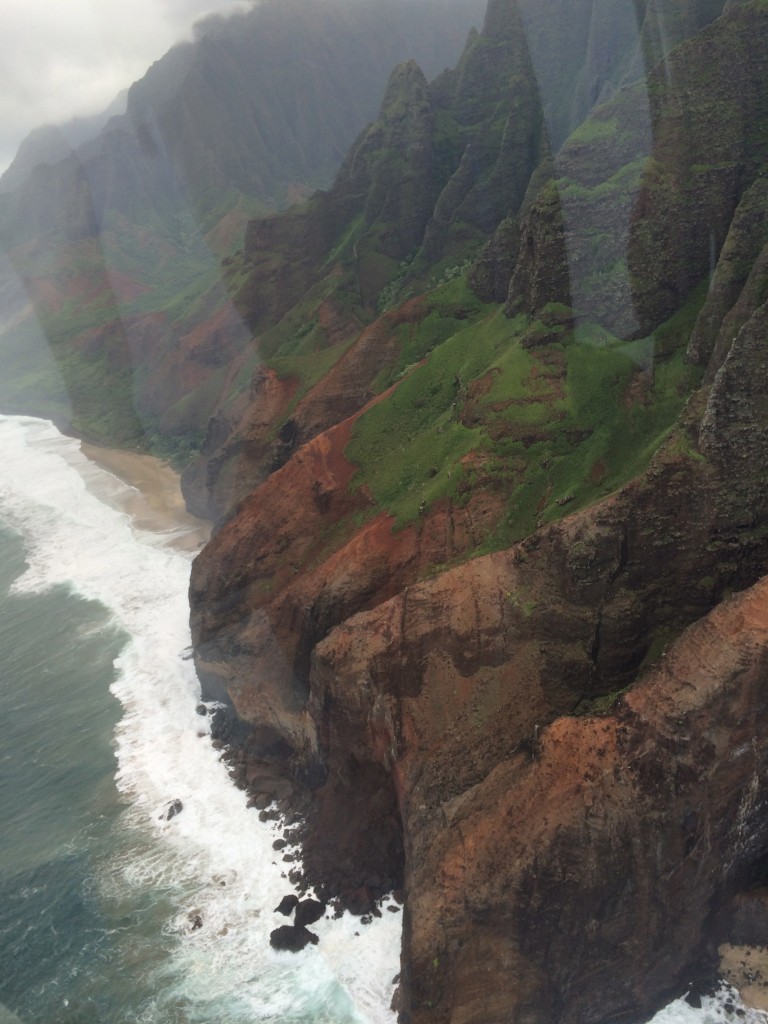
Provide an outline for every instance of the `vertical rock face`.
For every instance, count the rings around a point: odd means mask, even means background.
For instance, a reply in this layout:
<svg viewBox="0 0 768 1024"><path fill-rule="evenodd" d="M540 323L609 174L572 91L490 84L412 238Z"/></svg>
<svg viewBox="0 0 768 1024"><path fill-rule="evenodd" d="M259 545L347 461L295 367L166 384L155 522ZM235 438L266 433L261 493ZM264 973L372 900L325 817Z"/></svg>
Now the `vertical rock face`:
<svg viewBox="0 0 768 1024"><path fill-rule="evenodd" d="M541 23L533 6L498 1L455 70L428 87L415 66L405 65L392 78L382 119L359 139L332 191L291 214L250 228L251 273L240 299L262 294L286 315L261 338L278 367L297 349L315 358L330 334L339 356L297 396L262 369L253 382L275 416L244 409L231 437L216 437L223 474L228 446L252 443L265 479L223 523L192 569L192 630L204 686L229 704L224 723L254 771L283 777L273 786L303 808L304 869L323 892L353 900L403 883L406 899L401 1008L412 1022L565 1024L638 1019L712 970L714 944L726 937L729 901L756 880L768 848L768 816L761 793L768 765L762 726L768 658L768 422L764 394L768 324L760 170L765 167L765 5L732 5L721 19L718 4L636 4L639 46L666 53L664 67L600 105L559 151L549 155L547 102L536 83ZM377 294L395 302L398 287L494 232L471 277L486 301L506 297L506 310L489 310L459 282L392 309L357 334L342 297L371 286L357 312L364 321ZM591 444L601 431L633 469L587 501L576 496L607 478ZM561 9L565 31L575 18L594 63L600 50L599 3ZM596 90L632 77L631 32L620 20L610 23L626 52L605 62ZM269 267L299 252L306 237L309 255L284 287L309 292L295 308ZM646 435L637 426L668 387L676 411ZM416 209L412 226L389 178L399 163ZM573 409L614 400L598 421L570 420ZM383 484L371 462L389 460L388 445L403 456ZM486 71L505 103L490 114L482 87ZM690 352L706 375L679 371L691 332ZM366 448L370 423L382 425L374 460ZM697 35L667 55L666 42L692 31ZM604 356L614 370L589 391ZM314 334L290 326L311 310ZM538 470L550 475L540 494L530 497ZM690 296L713 273L707 298ZM566 81L549 65L549 89ZM519 522L535 525L509 539ZM405 139L413 153L395 159ZM317 264L330 240L333 257Z"/></svg>
<svg viewBox="0 0 768 1024"><path fill-rule="evenodd" d="M750 232L753 247L761 244L755 218L761 186L754 181L763 161L764 89L766 20L754 6L746 5L703 31L673 53L644 79L595 111L562 148L555 161L556 184L546 188L522 223L519 254L507 301L511 311L540 310L549 301L571 304L577 317L595 320L623 338L645 337L676 310L707 273L713 271L736 210L744 196L744 218L736 233ZM711 132L712 116L723 119L722 129ZM748 251L743 252L744 265L753 265ZM750 186L757 191L749 201Z"/></svg>
<svg viewBox="0 0 768 1024"><path fill-rule="evenodd" d="M768 450L768 403L766 399L763 375L759 371L768 356L768 305L763 304L741 329L732 344L727 356L715 376L700 428L699 445L702 452L722 475L731 477L733 484L726 497L731 520L754 526L757 520L756 511L763 508L768 496L768 480L764 471L766 454Z"/></svg>
<svg viewBox="0 0 768 1024"><path fill-rule="evenodd" d="M419 833L426 841L413 852L413 879L418 896L409 902L413 1020L521 1020L595 1021L638 1018L654 1009L660 996L675 994L697 979L692 971L715 952L714 918L733 893L753 881L768 841L762 792L768 765L759 721L766 710L766 586L763 582L694 626L668 654L664 665L637 685L611 718L561 719L542 732L534 761L521 756L500 766L472 791L425 814Z"/></svg>
<svg viewBox="0 0 768 1024"><path fill-rule="evenodd" d="M747 743L758 716L765 668L764 623L750 633L766 593L762 583L747 601L743 630L738 602L683 638L672 661L631 694L615 718L557 720L629 685L659 639L703 615L725 590L751 584L768 566L765 423L758 393L764 359L765 310L739 336L716 381L701 423L703 460L674 437L657 456L647 476L609 500L534 535L521 544L417 583L418 566L445 559L450 550L436 516L396 538L380 520L325 557L311 542L324 512L341 513L344 436L340 427L305 446L221 531L193 568L192 597L201 669L228 691L259 755L286 760L314 793L305 828L305 865L312 879L332 893L398 882L404 867L409 919L404 947L405 999L416 1020L598 1020L643 1012L687 983L709 953L709 909L720 907L761 862L767 826L756 805L740 819L739 795L756 770L751 756L732 764L725 751Z"/></svg>
<svg viewBox="0 0 768 1024"><path fill-rule="evenodd" d="M403 951L412 1020L602 1020L641 1015L694 981L717 945L711 916L761 868L768 832L759 797L745 809L745 790L756 794L767 765L758 723L764 710L766 669L765 584L686 634L658 672L636 686L614 718L561 719L544 729L555 713L572 710L581 695L632 679L654 613L668 623L670 604L704 601L695 536L664 543L660 522L634 492L623 508L602 509L540 539L537 547L496 555L447 574L337 628L317 647L313 664L311 707L327 709L326 758L370 756L389 767L398 789L405 837L408 927ZM670 516L692 525L671 478L657 477L657 499L670 502ZM622 538L623 513L637 514Z"/></svg>
<svg viewBox="0 0 768 1024"><path fill-rule="evenodd" d="M707 367L708 380L716 372L735 335L752 311L764 301L768 266L768 215L765 210L768 197L768 182L759 176L744 194L734 216L712 277L706 300L689 341L688 356L691 362Z"/></svg>

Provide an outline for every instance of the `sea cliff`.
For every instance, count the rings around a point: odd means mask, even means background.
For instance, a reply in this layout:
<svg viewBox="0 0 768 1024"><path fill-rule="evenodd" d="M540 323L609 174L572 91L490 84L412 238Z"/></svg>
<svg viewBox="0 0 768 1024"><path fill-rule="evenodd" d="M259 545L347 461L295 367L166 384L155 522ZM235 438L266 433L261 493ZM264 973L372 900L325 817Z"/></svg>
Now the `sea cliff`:
<svg viewBox="0 0 768 1024"><path fill-rule="evenodd" d="M302 811L305 874L325 895L373 899L391 887L404 886L406 922L398 1009L411 1021L599 1021L637 1019L691 986L713 982L717 944L730 938L732 900L759 882L768 837L759 790L766 761L756 729L763 702L764 636L760 609L768 554L765 402L764 224L761 202L767 50L754 41L766 34L765 12L756 3L700 12L687 38L647 74L633 80L634 49L616 58L614 88L553 155L548 101L533 83L536 61L525 4L491 4L483 32L471 38L456 77L428 88L412 67L391 78L380 121L359 142L329 193L248 233L243 265L251 275L237 301L248 309L272 370L262 368L252 382L252 403L228 431L212 429L202 459L214 508L230 509L194 567L190 602L200 677L209 693L225 700L220 730L237 751L240 775L254 789ZM296 307L314 325L313 348L326 346L333 367L310 379L281 363ZM275 292L262 270L283 246L345 237L335 262L313 261L311 244L294 273L292 291ZM494 144L490 118L476 93L481 55L484 71L516 100L515 144L507 127ZM400 242L398 208L382 200L379 173L402 150L408 187L417 190L409 232ZM454 170L446 163L446 118L456 133L489 118L482 154L453 137ZM449 271L484 230L493 237L469 264L469 288ZM502 196L490 185L498 168L514 166L520 183ZM704 123L738 108L723 132Z"/></svg>
<svg viewBox="0 0 768 1024"><path fill-rule="evenodd" d="M223 256L215 287L181 316L178 341L156 345L166 312L143 309L125 337L104 324L65 332L63 366L88 351L138 387L138 408L187 461L182 481L189 508L216 521L213 536L193 565L190 598L195 659L205 698L219 703L213 728L239 783L267 817L281 814L303 854L291 880L365 915L392 889L405 898L402 970L395 1008L413 1024L585 1024L641 1020L671 997L715 982L718 944L748 940L768 944L763 886L768 827L764 797L768 541L768 218L768 16L762 0L603 4L597 0L492 0L455 66L431 80L413 59L392 70L377 118L353 140L331 184L283 212L249 219L239 246L230 228L247 217L232 206L211 235ZM72 312L48 279L34 279L51 319Z"/></svg>

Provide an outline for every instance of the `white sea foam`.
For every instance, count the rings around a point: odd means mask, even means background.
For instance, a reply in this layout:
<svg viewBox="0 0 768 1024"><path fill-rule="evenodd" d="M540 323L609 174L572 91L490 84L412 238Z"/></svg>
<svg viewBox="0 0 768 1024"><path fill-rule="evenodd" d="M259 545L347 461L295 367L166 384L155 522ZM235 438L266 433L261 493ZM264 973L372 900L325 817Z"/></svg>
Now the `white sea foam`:
<svg viewBox="0 0 768 1024"><path fill-rule="evenodd" d="M286 921L272 910L288 889L281 857L271 848L276 832L245 806L245 796L231 784L226 768L209 742L207 720L196 713L199 687L191 661L182 657L190 643L186 594L191 556L168 546L164 537L136 530L119 506L127 486L86 459L74 440L61 436L50 423L28 418L0 417L0 512L26 540L28 568L14 586L18 592L41 592L59 584L103 604L130 639L117 662L118 678L113 689L125 712L116 734L117 785L130 804L125 818L135 840L111 872L112 885L161 892L175 904L163 927L173 938L171 960L150 967L163 991L139 1019L146 1024L165 1022L167 1003L178 998L186 1007L187 1020L210 1020L211 1008L221 1024L268 1020L330 1024L355 1020L391 1024L392 979L399 968L401 914L387 913L367 927L351 916L316 923L320 944L295 955L272 951L268 932ZM724 990L696 1010L680 999L657 1014L649 1024L715 1024L738 1020L746 1024L768 1024L768 1015L743 1008L733 990ZM182 801L183 811L168 821L163 814L174 799ZM193 931L195 915L204 923Z"/></svg>
<svg viewBox="0 0 768 1024"><path fill-rule="evenodd" d="M654 1016L648 1024L737 1024L767 1024L768 1016L765 1012L744 1006L736 990L725 985L715 996L702 998L702 1008L693 1008L682 998L670 1004Z"/></svg>
<svg viewBox="0 0 768 1024"><path fill-rule="evenodd" d="M174 938L171 960L154 968L167 987L166 998L181 998L191 1021L215 1007L218 1021L267 1020L333 1022L357 1020L391 1024L392 979L399 969L401 914L387 913L367 927L349 915L313 925L321 941L299 954L277 953L269 947L269 931L286 921L272 909L290 888L284 875L286 866L271 847L277 833L245 807L245 796L231 784L226 767L210 743L207 720L196 713L199 685L191 661L182 657L189 644L187 590L192 555L169 547L160 536L135 529L128 515L118 509L122 482L84 458L75 440L63 437L50 423L29 418L0 417L0 511L25 539L28 568L14 585L17 592L41 592L62 584L83 597L101 602L130 639L117 661L118 677L113 689L125 712L116 732L117 785L128 801L127 821L137 837L130 856L124 856L112 880L129 887L149 887L170 895L178 907L164 925ZM168 821L163 814L173 800L180 800L184 809ZM203 922L199 929L190 927L195 915ZM164 1019L160 999L155 1020Z"/></svg>

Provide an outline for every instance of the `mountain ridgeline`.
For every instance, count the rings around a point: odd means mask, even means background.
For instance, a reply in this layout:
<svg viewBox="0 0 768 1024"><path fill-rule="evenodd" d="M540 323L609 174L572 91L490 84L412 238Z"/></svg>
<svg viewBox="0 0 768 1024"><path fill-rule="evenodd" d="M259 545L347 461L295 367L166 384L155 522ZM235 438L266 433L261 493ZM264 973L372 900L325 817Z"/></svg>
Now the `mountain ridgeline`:
<svg viewBox="0 0 768 1024"><path fill-rule="evenodd" d="M229 288L248 326L260 335L257 386L271 388L263 363L298 382L290 402L297 407L287 434L296 446L333 421L335 412L326 413L329 386L341 386L347 415L367 402L378 374L392 371L390 351L366 345L365 367L351 368L361 355L340 358L376 314L467 269L475 298L535 312L553 302L581 314L580 302L599 302L605 290L614 296L619 315L634 321L634 302L628 288L629 232L634 193L627 175L639 175L654 143L649 91L657 87L637 70L655 38L673 42L717 16L712 4L692 5L688 15L650 5L638 12L613 4L609 15L590 4L562 11L548 5L490 3L483 32L472 36L457 67L429 85L415 64L404 65L392 73L379 120L357 138L331 189L280 217L250 223L242 256L229 267ZM204 446L206 489L213 494L209 510L215 517L232 505L229 479L235 477L239 499L286 453L284 437L262 449L261 426L249 422L258 404L232 396ZM569 145L558 150L563 136L577 128L591 108L587 95L604 99L614 93L616 98L600 107L581 131L602 135L585 149L578 131ZM583 301L579 294L582 252L575 253L571 269L562 221L568 216L567 245L576 245L585 235L587 289ZM703 279L711 248L709 235L685 284ZM233 450L246 453L234 474L227 453L214 450L222 438ZM600 288L591 281L600 261L614 273ZM320 389L313 387L330 362L338 366ZM626 324L593 318L627 338ZM226 471L220 500L215 476L220 466ZM548 26L562 24L562 36L552 42ZM568 92L570 117L563 122L562 102ZM607 158L613 167L603 180L601 161ZM666 59L651 74L664 78ZM517 265L523 230L527 249ZM694 157L682 145L680 158ZM589 84L573 92L573 81ZM594 186L594 195L575 194ZM533 230L547 233L537 241Z"/></svg>
<svg viewBox="0 0 768 1024"><path fill-rule="evenodd" d="M281 208L331 182L351 141L376 113L392 66L413 56L434 74L455 62L473 22L482 16L482 0L321 0L311 5L294 0L261 4L230 18L212 17L199 24L195 42L177 45L129 89L126 112L105 121L33 134L0 182L0 240L13 266L4 273L3 291L18 294L5 325L6 367L0 391L5 408L53 414L60 424L105 441L161 448L180 457L195 449L226 377L226 369L248 344L250 338L222 285L220 259L239 245L247 217ZM49 348L54 358L45 370L27 355L34 343L36 351Z"/></svg>
<svg viewBox="0 0 768 1024"><path fill-rule="evenodd" d="M302 810L305 875L323 891L352 901L402 885L407 898L399 1008L410 1021L596 1021L640 1019L672 995L715 978L719 942L738 941L745 908L766 925L759 881L768 838L764 814L741 798L748 778L766 776L766 750L754 723L766 650L757 592L768 554L768 420L758 392L765 377L767 14L764 3L667 5L529 4L491 1L482 30L472 34L456 68L429 82L414 62L393 71L378 120L356 139L331 188L281 215L253 221L225 273L234 302L255 336L247 385L226 395L185 478L189 501L221 522L193 569L191 600L198 669L207 692L230 706L219 721L244 784ZM753 754L739 772L728 757L750 734Z"/></svg>
<svg viewBox="0 0 768 1024"><path fill-rule="evenodd" d="M392 888L405 893L402 972L394 1006L412 1024L597 1024L644 1019L671 997L714 982L721 943L768 943L766 782L768 466L768 5L762 0L491 0L452 69L440 71L412 51L381 82L379 116L342 144L338 105L296 105L309 69L331 58L298 33L284 94L259 77L250 37L222 26L158 64L128 98L133 135L114 122L72 162L35 170L5 209L12 259L52 340L79 428L192 450L182 478L189 507L216 520L215 535L194 563L189 595L197 669L239 784L298 818L304 870L291 878L364 913ZM114 143L128 146L121 169L161 151L155 182L122 192L103 155ZM65 183L100 166L86 204L65 184L54 210L20 215L45 175ZM359 96L370 41L367 21L352 41L336 86ZM106 270L111 299L90 294L74 255ZM194 219L158 200L183 183ZM12 372L13 402L30 404L27 378ZM119 214L93 202L113 180ZM43 217L57 244L42 264ZM174 277L199 257L209 260L198 277ZM266 27L286 4L254 10ZM153 272L161 287L140 276L148 251ZM97 416L102 384L111 407Z"/></svg>

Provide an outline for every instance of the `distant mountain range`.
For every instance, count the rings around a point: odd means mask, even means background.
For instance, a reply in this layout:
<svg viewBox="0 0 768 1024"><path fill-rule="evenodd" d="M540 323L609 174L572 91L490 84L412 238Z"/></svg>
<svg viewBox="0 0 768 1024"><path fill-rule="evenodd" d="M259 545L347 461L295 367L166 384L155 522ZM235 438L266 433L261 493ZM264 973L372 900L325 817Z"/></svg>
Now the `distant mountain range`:
<svg viewBox="0 0 768 1024"><path fill-rule="evenodd" d="M129 90L126 113L32 134L1 181L0 239L33 303L28 317L11 316L14 326L5 339L10 371L0 386L5 408L45 410L92 437L121 442L165 444L179 451L194 443L206 398L197 400L193 424L183 411L166 416L167 409L210 377L210 353L182 380L172 371L161 396L165 362L179 346L197 346L208 322L222 353L214 362L228 359L248 341L219 284L219 258L239 241L247 216L279 208L330 183L351 141L378 109L389 72L395 63L414 56L434 73L455 61L473 21L483 15L479 0L355 0L321 0L312 4L288 0L265 4L227 19L207 18L196 42L175 47ZM65 387L36 364L24 365L24 353L38 325L55 356Z"/></svg>

